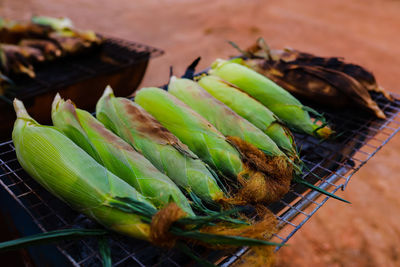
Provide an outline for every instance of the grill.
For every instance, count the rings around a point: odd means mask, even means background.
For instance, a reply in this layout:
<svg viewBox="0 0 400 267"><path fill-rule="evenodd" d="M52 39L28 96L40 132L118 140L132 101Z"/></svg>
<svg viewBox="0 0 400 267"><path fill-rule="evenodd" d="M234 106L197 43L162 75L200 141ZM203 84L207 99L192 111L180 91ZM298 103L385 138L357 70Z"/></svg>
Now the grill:
<svg viewBox="0 0 400 267"><path fill-rule="evenodd" d="M11 77L16 83L13 87L6 91L5 95L0 95L0 141L10 140L12 126L15 119L15 114L12 108L12 100L16 97L24 102L30 114L42 123L50 123L49 108L56 92L60 92L63 97L71 99L80 107L89 110L93 110L106 85L111 85L118 96L126 96L133 92L139 85L145 73L149 60L163 54L162 50L143 44L110 37L104 37L104 41L101 46L95 47L81 55L72 55L49 62L35 65L36 78L31 78L24 76Z"/></svg>
<svg viewBox="0 0 400 267"><path fill-rule="evenodd" d="M104 37L104 41L100 47L96 47L89 51L84 55L69 56L64 58L60 58L53 62L43 63L35 66L36 78L30 78L25 75L18 78L15 87L2 99L11 101L16 96L22 99L26 99L44 92L68 86L76 83L80 81L87 80L106 73L113 73L142 61L162 55L164 51L147 45L110 37Z"/></svg>
<svg viewBox="0 0 400 267"><path fill-rule="evenodd" d="M378 120L366 114L353 111L333 112L328 110L316 109L323 112L334 128L338 136L335 140L323 142L312 137L300 134L295 135L296 142L301 150L301 158L306 165L303 178L321 188L333 193L339 190L344 190L350 179L358 170L400 130L400 100L389 102L379 94L372 96L387 116L387 120ZM9 141L0 144L0 185L12 198L15 203L26 212L37 227L42 231L48 231L71 227L98 227L95 223L74 211L46 191L23 171L17 161L13 144ZM315 191L310 190L298 184L293 184L289 193L277 203L273 203L269 208L275 213L279 221L279 232L275 234L272 240L284 244L307 222L316 211L324 205L329 198ZM175 250L166 251L155 247L146 242L127 238L120 235L114 234L109 241L112 253L113 266L186 266L194 263L190 258ZM101 258L97 251L97 241L89 238L78 241L64 242L57 245L57 249L69 263L75 266L97 266L101 264ZM201 247L195 247L196 255L222 266L229 266L233 263L241 260L248 250L245 246L234 252L218 251L211 251ZM394 95L397 100L400 95Z"/></svg>

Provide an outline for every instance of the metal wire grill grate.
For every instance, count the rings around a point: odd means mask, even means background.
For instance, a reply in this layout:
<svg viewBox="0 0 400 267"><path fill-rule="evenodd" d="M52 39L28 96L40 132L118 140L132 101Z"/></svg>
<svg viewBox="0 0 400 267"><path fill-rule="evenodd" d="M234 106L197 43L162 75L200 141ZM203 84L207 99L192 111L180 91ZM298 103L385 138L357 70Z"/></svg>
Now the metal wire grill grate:
<svg viewBox="0 0 400 267"><path fill-rule="evenodd" d="M301 158L306 165L303 178L321 188L333 193L346 187L352 175L359 169L400 130L400 101L390 102L380 95L374 95L374 98L387 116L387 120L378 120L366 114L346 111L340 112L325 111L325 115L334 127L338 137L334 141L322 142L312 137L299 134L295 135L296 142L301 149ZM0 184L31 217L35 224L43 231L49 231L57 229L73 227L96 227L95 223L74 211L47 192L23 171L17 160L12 142L0 143ZM286 243L310 218L329 198L298 184L293 184L289 193L282 199L269 207L276 215L279 220L280 231L272 238L274 242ZM156 248L145 242L131 239L115 234L110 241L114 266L181 266L191 263L189 258L175 250L167 251ZM102 262L97 250L97 242L92 238L79 241L67 242L58 245L58 248L74 266L98 266ZM195 247L197 255L223 266L228 266L237 261L247 252L249 248L242 248L233 253L229 253L218 251L212 251L199 247Z"/></svg>

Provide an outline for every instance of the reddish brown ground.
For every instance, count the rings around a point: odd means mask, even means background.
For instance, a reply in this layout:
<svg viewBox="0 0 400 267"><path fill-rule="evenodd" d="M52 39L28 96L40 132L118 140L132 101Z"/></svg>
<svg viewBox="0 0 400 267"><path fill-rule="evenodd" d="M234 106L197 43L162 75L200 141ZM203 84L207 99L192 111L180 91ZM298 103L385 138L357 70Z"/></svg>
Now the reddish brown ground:
<svg viewBox="0 0 400 267"><path fill-rule="evenodd" d="M99 0L53 0L1 0L0 5L0 15L17 19L27 19L33 14L39 14L70 17L78 26L95 30L99 32L149 44L165 49L166 55L153 61L150 65L143 84L147 86L164 84L167 80L170 64L179 75L195 57L202 56L201 68L205 67L217 57L226 57L237 53L225 41L232 40L245 47L253 42L257 37L262 36L275 48L288 46L326 56L343 56L348 60L364 65L375 73L381 85L391 91L399 93L400 57L400 1L388 0L305 0L301 1L277 0L264 1L248 0L201 1L193 0L117 0L113 1ZM290 246L282 249L278 254L277 266L400 266L400 199L399 195L400 181L400 136L397 136L370 161L360 172L355 175L346 191L339 194L354 204L347 205L331 200L289 241Z"/></svg>

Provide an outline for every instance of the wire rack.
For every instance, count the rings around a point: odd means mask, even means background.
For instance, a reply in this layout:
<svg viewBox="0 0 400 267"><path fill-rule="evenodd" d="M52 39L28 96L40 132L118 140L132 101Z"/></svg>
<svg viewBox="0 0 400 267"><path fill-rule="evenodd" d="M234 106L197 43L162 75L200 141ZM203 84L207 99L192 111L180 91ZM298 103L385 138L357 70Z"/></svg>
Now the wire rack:
<svg viewBox="0 0 400 267"><path fill-rule="evenodd" d="M303 178L321 188L333 193L339 190L344 190L350 179L358 170L400 130L400 100L391 102L379 95L373 95L374 99L380 106L387 116L387 120L379 120L364 113L355 111L334 112L327 110L317 110L324 112L337 134L337 139L324 142L309 136L298 134L294 135L297 143L301 150L301 158L306 165ZM0 185L10 194L17 204L29 214L35 224L43 231L74 227L83 227L88 228L99 227L96 223L77 213L46 191L22 170L16 158L15 151L12 141L0 143ZM293 184L290 192L278 202L269 206L279 220L279 232L272 238L274 242L286 243L311 217L319 209L324 205L329 198L315 191L310 190L299 184ZM155 247L146 242L128 238L115 234L109 241L111 247L113 266L179 266L196 265L191 259L176 250L166 251ZM73 266L99 266L101 262L96 240L88 238L80 241L63 242L56 247L70 261ZM213 251L200 247L195 247L195 253L199 256L221 266L229 266L235 262L239 262L249 249L245 247L233 252L219 251ZM394 95L397 100L400 95Z"/></svg>

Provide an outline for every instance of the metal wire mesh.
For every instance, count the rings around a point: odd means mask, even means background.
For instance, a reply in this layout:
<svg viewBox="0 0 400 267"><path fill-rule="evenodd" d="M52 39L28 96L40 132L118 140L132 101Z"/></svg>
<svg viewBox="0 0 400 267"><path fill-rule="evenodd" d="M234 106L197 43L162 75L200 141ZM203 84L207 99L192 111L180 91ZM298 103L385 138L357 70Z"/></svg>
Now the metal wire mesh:
<svg viewBox="0 0 400 267"><path fill-rule="evenodd" d="M299 134L295 135L296 142L301 149L301 158L306 165L303 178L321 188L333 193L344 189L352 176L359 169L400 130L400 100L390 102L378 94L373 97L387 116L387 120L378 120L371 116L360 112L351 112L347 111L339 112L326 111L325 115L334 127L338 137L333 141L324 142L309 136ZM74 211L47 192L22 170L17 160L12 142L0 143L0 184L31 217L35 224L43 231L48 231L62 228L77 227L96 227L95 223ZM276 215L279 220L280 231L274 236L272 241L286 243L311 217L316 211L324 205L329 198L298 184L293 184L289 193L278 202L273 204L269 207ZM181 266L193 263L188 257L174 250L165 251L142 241L130 239L119 235L114 235L110 241L113 262L113 266ZM97 243L93 238L79 241L67 242L58 245L58 249L68 258L72 265L79 266L97 266L102 262L97 250ZM243 255L247 252L249 248L242 248L234 253L229 253L218 251L212 251L199 247L195 247L197 256L207 259L222 266L228 266L236 261L240 261Z"/></svg>

